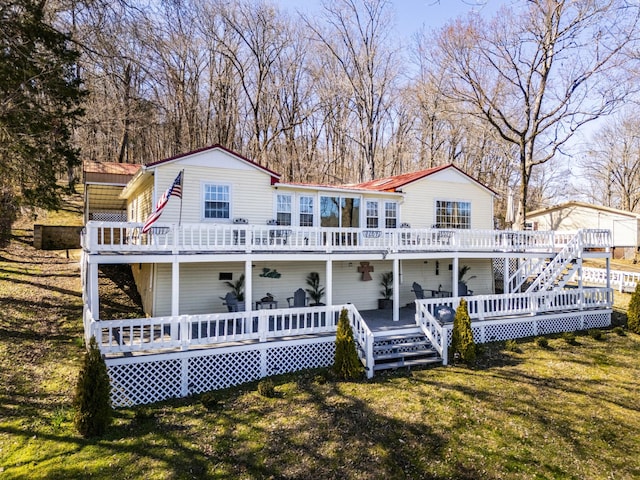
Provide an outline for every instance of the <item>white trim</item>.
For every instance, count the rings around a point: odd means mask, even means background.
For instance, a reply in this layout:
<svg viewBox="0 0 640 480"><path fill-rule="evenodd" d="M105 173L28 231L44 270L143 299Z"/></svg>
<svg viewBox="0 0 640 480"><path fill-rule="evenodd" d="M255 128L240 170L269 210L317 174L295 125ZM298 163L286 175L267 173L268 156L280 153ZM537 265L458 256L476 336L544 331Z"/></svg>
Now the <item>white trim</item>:
<svg viewBox="0 0 640 480"><path fill-rule="evenodd" d="M370 229L377 229L381 228L380 206L383 201L376 199L365 199L364 201L365 205L363 210L364 212L364 217L363 228ZM371 217L368 214L368 203L375 203L376 215ZM372 219L375 217L377 224L375 227L370 227L367 221L370 217Z"/></svg>
<svg viewBox="0 0 640 480"><path fill-rule="evenodd" d="M296 216L297 220L297 225L301 227L300 223L302 212L301 206L300 204L302 199L306 198L310 198L312 201L312 213L311 211L312 219L312 225L304 225L313 227L316 226L318 216L316 210L318 202L317 199L317 195L298 194L297 196L296 194L297 200L296 204L297 208Z"/></svg>
<svg viewBox="0 0 640 480"><path fill-rule="evenodd" d="M302 185L279 183L275 183L272 187L279 188L295 189L308 190L312 190L320 194L320 192L335 192L341 194L369 195L378 196L378 195L385 196L391 196L404 198L407 194L403 192L392 192L373 190L346 188L342 188L338 186L314 185Z"/></svg>
<svg viewBox="0 0 640 480"><path fill-rule="evenodd" d="M202 180L200 190L200 218L203 223L231 223L234 217L233 204L234 206L233 191L233 184L226 182L214 182ZM205 218L205 192L206 186L215 186L228 187L229 191L229 218Z"/></svg>
<svg viewBox="0 0 640 480"><path fill-rule="evenodd" d="M278 220L278 212L279 214L278 205L278 196L289 197L290 201L290 211L281 213L289 213L290 217L290 222L287 226L295 226L299 224L295 220L295 212L294 214L295 207L295 203L296 195L293 193L283 193L276 190L273 200L274 200L273 209L274 214L273 217L274 220Z"/></svg>
<svg viewBox="0 0 640 480"><path fill-rule="evenodd" d="M473 215L472 211L473 203L471 199L450 198L440 197L435 197L433 200L433 213L434 225L438 226L433 228L450 229L454 228L462 230L468 230L472 229L472 221ZM469 203L469 218L468 228L463 228L447 226L440 225L438 221L438 210L437 206L438 202L444 202Z"/></svg>

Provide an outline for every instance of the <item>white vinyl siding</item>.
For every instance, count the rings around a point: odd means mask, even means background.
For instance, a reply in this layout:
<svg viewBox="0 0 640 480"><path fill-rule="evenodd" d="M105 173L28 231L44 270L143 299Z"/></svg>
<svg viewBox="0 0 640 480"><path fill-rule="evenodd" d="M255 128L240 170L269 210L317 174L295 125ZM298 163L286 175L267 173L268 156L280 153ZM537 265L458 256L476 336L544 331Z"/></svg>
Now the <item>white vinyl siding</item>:
<svg viewBox="0 0 640 480"><path fill-rule="evenodd" d="M244 164L221 150L197 154L203 157L199 163L212 166L190 165L188 159L157 166L155 172L157 188L161 195L171 184L180 170L184 169L183 188L183 199L171 197L159 221L165 223L176 223L180 220L184 224L193 224L202 222L204 218L203 184L231 185L230 218L245 218L250 223L266 225L269 220L273 219L273 189L270 176L265 172ZM218 162L224 164L224 168L215 166ZM214 218L206 221L213 222ZM180 210L182 200L182 213Z"/></svg>
<svg viewBox="0 0 640 480"><path fill-rule="evenodd" d="M401 222L410 224L412 228L430 228L436 225L435 199L450 199L463 202L469 202L471 210L470 229L494 229L493 214L493 194L487 189L478 184L459 172L446 170L434 174L403 187L406 197L402 204L401 217ZM456 193L452 199L452 192Z"/></svg>

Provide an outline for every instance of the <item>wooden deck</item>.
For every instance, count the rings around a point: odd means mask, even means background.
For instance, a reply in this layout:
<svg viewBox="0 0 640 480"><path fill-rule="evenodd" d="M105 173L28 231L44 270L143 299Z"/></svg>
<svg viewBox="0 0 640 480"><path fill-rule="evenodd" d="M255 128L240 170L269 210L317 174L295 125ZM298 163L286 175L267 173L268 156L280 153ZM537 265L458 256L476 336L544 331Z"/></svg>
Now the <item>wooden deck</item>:
<svg viewBox="0 0 640 480"><path fill-rule="evenodd" d="M418 328L415 320L416 308L413 304L409 306L401 307L399 311L399 321L393 322L393 312L391 309L379 310L381 309L360 311L360 314L367 325L374 334L377 332L386 332L392 330L399 330L413 328Z"/></svg>

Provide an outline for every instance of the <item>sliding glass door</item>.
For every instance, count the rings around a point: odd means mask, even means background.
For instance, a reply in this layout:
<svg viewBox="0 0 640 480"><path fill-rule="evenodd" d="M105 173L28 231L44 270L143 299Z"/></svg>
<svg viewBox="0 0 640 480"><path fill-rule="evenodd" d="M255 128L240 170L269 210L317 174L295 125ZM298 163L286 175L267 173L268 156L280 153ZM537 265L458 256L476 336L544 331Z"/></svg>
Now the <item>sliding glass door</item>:
<svg viewBox="0 0 640 480"><path fill-rule="evenodd" d="M360 225L360 198L350 197L338 197L320 196L320 207L321 227L327 227L358 228Z"/></svg>

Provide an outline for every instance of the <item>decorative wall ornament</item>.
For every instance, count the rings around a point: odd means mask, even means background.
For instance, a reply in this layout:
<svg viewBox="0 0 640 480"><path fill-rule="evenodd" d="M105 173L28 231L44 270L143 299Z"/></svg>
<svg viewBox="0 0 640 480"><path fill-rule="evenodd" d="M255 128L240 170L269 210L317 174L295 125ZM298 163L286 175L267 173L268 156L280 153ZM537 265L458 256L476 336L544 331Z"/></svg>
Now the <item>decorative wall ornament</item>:
<svg viewBox="0 0 640 480"><path fill-rule="evenodd" d="M263 272L258 276L261 277L268 278L272 278L276 279L281 277L281 274L274 269L272 270L269 268L262 268Z"/></svg>
<svg viewBox="0 0 640 480"><path fill-rule="evenodd" d="M369 264L371 262L360 262L360 266L357 269L358 272L362 274L362 276L361 280L364 281L368 281L372 280L370 273L374 271L374 267Z"/></svg>

